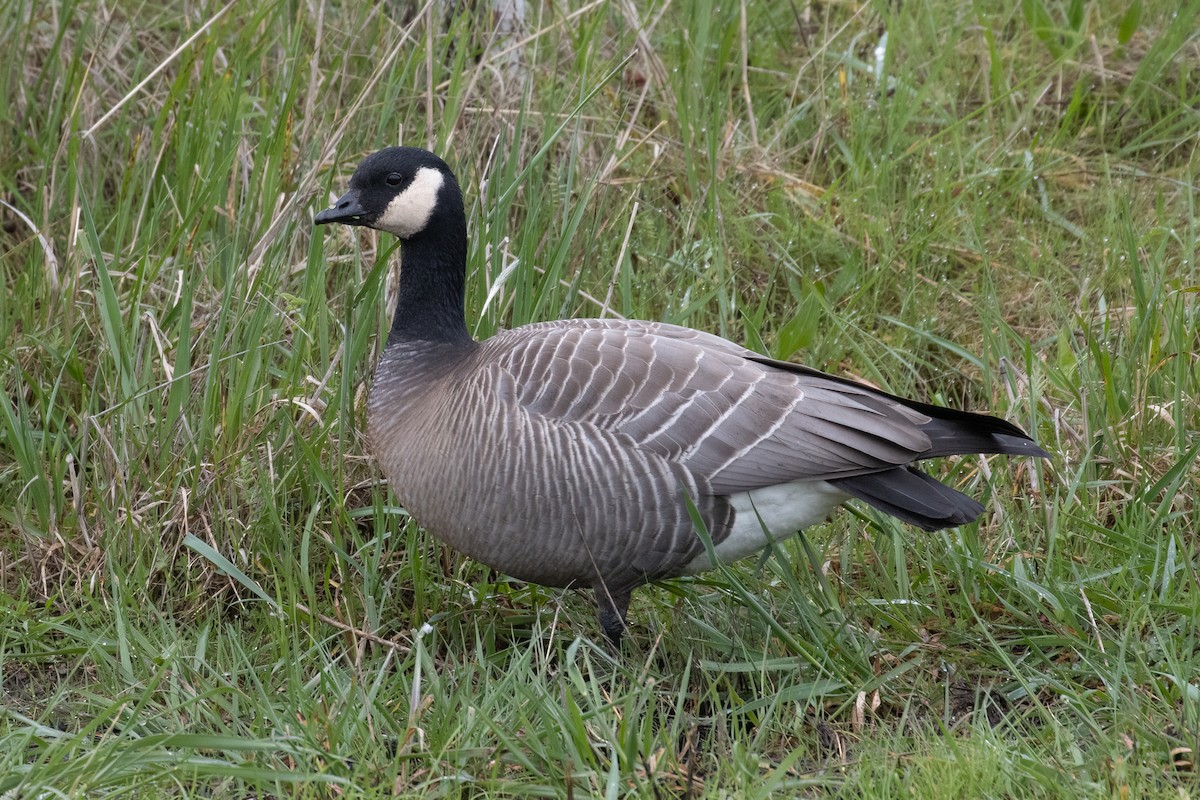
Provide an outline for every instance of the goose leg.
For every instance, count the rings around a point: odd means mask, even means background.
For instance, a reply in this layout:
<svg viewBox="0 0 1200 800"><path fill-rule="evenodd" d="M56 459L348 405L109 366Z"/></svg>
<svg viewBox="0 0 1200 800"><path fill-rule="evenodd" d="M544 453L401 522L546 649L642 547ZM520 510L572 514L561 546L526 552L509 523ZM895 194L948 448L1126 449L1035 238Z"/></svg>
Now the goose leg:
<svg viewBox="0 0 1200 800"><path fill-rule="evenodd" d="M619 649L621 640L626 628L625 620L631 597L632 589L617 590L600 583L594 587L594 591L599 611L599 621L604 635L614 649Z"/></svg>

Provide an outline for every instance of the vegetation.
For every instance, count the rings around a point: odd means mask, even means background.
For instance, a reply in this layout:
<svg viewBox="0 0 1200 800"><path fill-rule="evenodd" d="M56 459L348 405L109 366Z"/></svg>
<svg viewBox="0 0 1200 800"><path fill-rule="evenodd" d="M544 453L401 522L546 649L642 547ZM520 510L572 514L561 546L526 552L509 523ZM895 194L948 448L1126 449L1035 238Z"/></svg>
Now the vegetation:
<svg viewBox="0 0 1200 800"><path fill-rule="evenodd" d="M1162 0L872 3L674 2L529 4L523 26L507 33L494 4L100 2L0 3L0 270L0 705L0 797L455 797L1195 797L1200 746L1200 434L1200 215L1200 3ZM906 395L1006 415L1056 455L1050 464L995 458L946 461L939 474L988 503L980 523L931 536L859 508L734 568L638 592L623 653L605 651L587 596L520 584L450 552L405 519L367 456L362 414L397 253L391 238L310 226L364 153L394 142L432 146L460 173L472 230L468 311L479 336L537 319L615 314L683 323Z"/></svg>

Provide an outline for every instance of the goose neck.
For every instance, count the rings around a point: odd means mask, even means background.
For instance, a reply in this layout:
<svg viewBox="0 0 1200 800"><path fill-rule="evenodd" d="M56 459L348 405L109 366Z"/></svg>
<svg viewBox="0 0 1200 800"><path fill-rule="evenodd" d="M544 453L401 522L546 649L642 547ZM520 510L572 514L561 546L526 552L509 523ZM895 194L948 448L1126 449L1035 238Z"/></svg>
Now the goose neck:
<svg viewBox="0 0 1200 800"><path fill-rule="evenodd" d="M401 249L401 264L398 297L389 341L427 341L465 344L471 342L464 315L465 271L466 250L465 233L461 236L422 237L404 242Z"/></svg>

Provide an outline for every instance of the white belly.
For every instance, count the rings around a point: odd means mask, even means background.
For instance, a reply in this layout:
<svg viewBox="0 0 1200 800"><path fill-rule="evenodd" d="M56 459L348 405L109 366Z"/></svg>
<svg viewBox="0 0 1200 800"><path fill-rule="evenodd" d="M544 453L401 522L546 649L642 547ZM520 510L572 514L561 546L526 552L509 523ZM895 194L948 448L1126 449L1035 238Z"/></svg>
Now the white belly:
<svg viewBox="0 0 1200 800"><path fill-rule="evenodd" d="M759 551L770 541L788 537L802 529L825 520L849 496L824 481L796 481L762 488L729 496L735 512L734 524L728 536L714 547L718 561L729 563ZM705 551L684 567L683 574L691 574L714 568Z"/></svg>

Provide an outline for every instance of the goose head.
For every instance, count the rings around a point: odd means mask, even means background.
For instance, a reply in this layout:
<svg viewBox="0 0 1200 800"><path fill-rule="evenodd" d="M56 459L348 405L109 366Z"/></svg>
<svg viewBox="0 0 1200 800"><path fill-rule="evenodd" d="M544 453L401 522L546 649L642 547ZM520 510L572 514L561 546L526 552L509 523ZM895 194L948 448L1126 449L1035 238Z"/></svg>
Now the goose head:
<svg viewBox="0 0 1200 800"><path fill-rule="evenodd" d="M453 173L444 161L428 151L409 147L389 147L372 154L362 161L350 179L348 191L337 200L332 207L318 213L314 219L315 224L335 223L367 227L393 234L403 240L414 240L431 229L431 223L457 210L458 215L462 214L461 194Z"/></svg>

